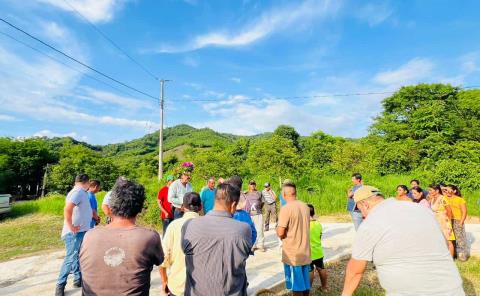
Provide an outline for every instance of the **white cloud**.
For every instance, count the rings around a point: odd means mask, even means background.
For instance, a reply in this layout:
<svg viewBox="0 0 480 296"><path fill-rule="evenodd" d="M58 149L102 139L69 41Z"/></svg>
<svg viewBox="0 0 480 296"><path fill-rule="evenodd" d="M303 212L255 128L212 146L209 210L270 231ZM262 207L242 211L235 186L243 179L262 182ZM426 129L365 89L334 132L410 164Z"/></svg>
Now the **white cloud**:
<svg viewBox="0 0 480 296"><path fill-rule="evenodd" d="M374 76L373 81L379 84L384 85L388 85L394 87L398 87L404 85L415 83L423 82L430 79L432 75L435 64L430 60L426 58L414 58L405 64L396 69L382 72L379 73Z"/></svg>
<svg viewBox="0 0 480 296"><path fill-rule="evenodd" d="M143 129L152 122L144 120L136 120L106 116L101 116L89 114L71 103L71 98L83 74L71 70L47 58L30 56L28 58L19 56L14 50L10 50L0 44L0 69L10 69L0 80L0 104L3 110L13 112L44 121L64 122L72 124L88 123L93 124L103 124L132 127ZM116 97L106 92L90 89L90 92L103 101L110 101L120 99L123 103L136 104L133 100L122 97Z"/></svg>
<svg viewBox="0 0 480 296"><path fill-rule="evenodd" d="M0 121L16 121L16 118L13 116L2 114L0 114Z"/></svg>
<svg viewBox="0 0 480 296"><path fill-rule="evenodd" d="M237 77L232 77L229 79L233 82L237 83L241 83L241 79Z"/></svg>
<svg viewBox="0 0 480 296"><path fill-rule="evenodd" d="M341 4L341 1L325 0L307 0L299 4L294 4L273 9L263 14L238 30L224 30L211 32L194 37L191 41L184 45L178 46L171 46L163 44L157 48L152 50L145 50L145 52L168 53L187 52L211 46L228 47L232 47L243 46L251 44L294 25L298 28L299 26L323 19L328 16L335 14Z"/></svg>
<svg viewBox="0 0 480 296"><path fill-rule="evenodd" d="M360 19L367 22L371 27L375 26L382 23L386 20L393 14L393 10L386 2L379 4L369 3L363 6L356 12L356 16Z"/></svg>
<svg viewBox="0 0 480 296"><path fill-rule="evenodd" d="M86 18L90 21L96 23L108 22L113 20L115 12L121 8L125 4L126 0L57 0L36 0L39 2L48 4L65 11L73 13L75 16L79 17L75 11L76 10L82 14Z"/></svg>
<svg viewBox="0 0 480 296"><path fill-rule="evenodd" d="M80 87L82 93L75 97L86 100L92 102L96 104L120 106L122 108L132 110L132 109L136 110L141 109L156 110L156 106L153 101L141 100L136 99L128 97L122 96L109 92L91 88L92 87Z"/></svg>
<svg viewBox="0 0 480 296"><path fill-rule="evenodd" d="M42 130L38 132L34 134L33 133L33 137L45 137L49 138L60 137L70 137L79 140L83 141L87 141L89 137L85 136L79 136L76 132L64 133L65 134L60 133L56 133L49 130Z"/></svg>

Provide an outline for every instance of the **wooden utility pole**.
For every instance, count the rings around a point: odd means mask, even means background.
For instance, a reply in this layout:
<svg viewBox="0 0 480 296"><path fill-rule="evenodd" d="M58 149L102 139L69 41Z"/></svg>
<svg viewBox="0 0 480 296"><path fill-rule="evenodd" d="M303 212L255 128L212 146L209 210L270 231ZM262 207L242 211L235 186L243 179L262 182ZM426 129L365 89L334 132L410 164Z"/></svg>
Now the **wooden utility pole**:
<svg viewBox="0 0 480 296"><path fill-rule="evenodd" d="M167 80L161 79L160 82L160 118L159 139L159 154L158 175L158 179L160 182L163 177L163 136L164 114L164 83L169 81L171 80Z"/></svg>

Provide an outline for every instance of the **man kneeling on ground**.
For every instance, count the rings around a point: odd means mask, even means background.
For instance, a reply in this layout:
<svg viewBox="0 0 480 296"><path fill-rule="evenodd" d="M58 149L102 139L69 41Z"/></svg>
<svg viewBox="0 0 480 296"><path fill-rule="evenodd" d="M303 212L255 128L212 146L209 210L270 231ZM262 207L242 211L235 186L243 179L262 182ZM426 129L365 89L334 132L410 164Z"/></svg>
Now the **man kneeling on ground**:
<svg viewBox="0 0 480 296"><path fill-rule="evenodd" d="M110 206L113 218L111 223L104 227L97 227L86 233L80 253L80 265L83 277L82 295L149 295L150 283L150 275L154 264L159 265L163 262L164 256L159 235L156 231L147 229L136 225L136 217L141 212L145 199L144 187L128 180L118 180L111 192Z"/></svg>
<svg viewBox="0 0 480 296"><path fill-rule="evenodd" d="M385 289L387 295L403 296L410 295L435 296L463 296L462 280L449 252L443 235L437 221L430 210L412 203L407 203L393 199L385 200L383 195L378 189L371 186L363 186L354 193L354 201L365 218L358 230L352 252L352 257L347 266L342 296L351 296L359 284L366 267L368 261L374 261L381 286Z"/></svg>

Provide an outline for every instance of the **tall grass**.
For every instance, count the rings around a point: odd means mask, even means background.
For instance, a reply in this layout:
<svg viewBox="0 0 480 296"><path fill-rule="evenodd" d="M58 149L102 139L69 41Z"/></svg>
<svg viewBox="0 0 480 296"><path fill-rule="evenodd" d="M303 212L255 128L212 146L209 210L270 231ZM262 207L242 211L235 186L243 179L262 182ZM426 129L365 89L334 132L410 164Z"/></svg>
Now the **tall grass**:
<svg viewBox="0 0 480 296"><path fill-rule="evenodd" d="M296 182L298 190L298 198L314 205L318 214L323 215L342 213L346 213L347 191L351 186L351 181L349 176L329 175L331 176L314 177L305 177L300 179ZM63 216L63 209L66 196L55 194L38 200L22 202L14 204L11 215L15 217L21 216L32 213L39 213ZM161 224L160 218L160 213L156 202L157 193L161 186L155 178L150 179L146 179L139 181L145 186L146 192L146 196L145 209L139 217L139 222L150 227L159 228ZM400 184L408 185L413 176L409 175L367 176L364 176L365 184L376 186L388 197L395 196L396 187ZM480 195L480 191L466 191L462 193L467 201L469 215L480 216L480 208L478 202ZM258 189L261 190L265 182L270 182L277 195L280 193L280 187L279 180L274 180L264 176L259 176L256 180ZM194 190L199 192L206 183L207 180L195 179L192 181ZM99 209L99 213L102 217L101 205L105 192L96 193ZM428 181L420 179L421 183L426 188ZM248 180L244 180L244 190L247 189Z"/></svg>

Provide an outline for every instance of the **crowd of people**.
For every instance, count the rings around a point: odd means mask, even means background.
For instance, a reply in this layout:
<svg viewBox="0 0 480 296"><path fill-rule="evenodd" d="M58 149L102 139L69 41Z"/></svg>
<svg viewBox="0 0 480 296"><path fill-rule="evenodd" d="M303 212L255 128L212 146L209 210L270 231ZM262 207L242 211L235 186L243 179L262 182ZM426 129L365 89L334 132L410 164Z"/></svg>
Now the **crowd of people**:
<svg viewBox="0 0 480 296"><path fill-rule="evenodd" d="M246 295L248 284L246 264L248 258L266 250L264 232L271 229L272 219L281 245L286 287L295 295L309 295L315 274L319 277L322 291L328 289L322 242L323 227L316 218L314 206L297 200L297 188L292 180L283 180L278 197L269 183L265 183L262 190L257 190L256 180L249 180L247 191L242 191L243 181L240 176L233 176L228 179L210 177L199 193L193 191L190 171L183 171L177 179L168 175L166 184L158 191L157 200L163 227L162 237L158 232L136 225L136 218L143 208L146 197L144 186L122 177L118 178L113 188L104 196L102 209L107 219L105 226L98 225L100 221L95 195L101 188L100 182L89 179L86 174L76 176L74 188L66 196L62 237L65 244L66 254L57 283L56 295L64 295L68 276L72 272L74 287L81 288L83 295L149 295L152 266L159 266L163 295ZM386 199L379 189L364 184L361 174L353 174L352 179L354 186L349 190L347 207L357 232L350 261L346 269L343 296L353 295L369 261L375 264L381 284L389 295L463 295L462 281L451 256L456 255L461 261L468 257L464 225L467 208L458 188L450 185L442 187L432 184L427 192L421 189L418 180L412 180L412 187L398 186L396 198Z"/></svg>
<svg viewBox="0 0 480 296"><path fill-rule="evenodd" d="M465 229L465 223L467 216L467 208L465 199L462 196L460 189L456 185L434 184L430 184L427 190L421 188L419 180L413 179L410 183L410 189L405 185L398 185L396 189L396 194L395 200L416 203L432 212L438 223L447 242L449 251L452 257L456 258L461 261L466 261L469 256L468 246ZM357 231L363 220L363 216L355 202L353 197L355 192L363 186L363 179L360 173L356 173L352 175L353 186L348 193L348 201L347 210L349 211Z"/></svg>

